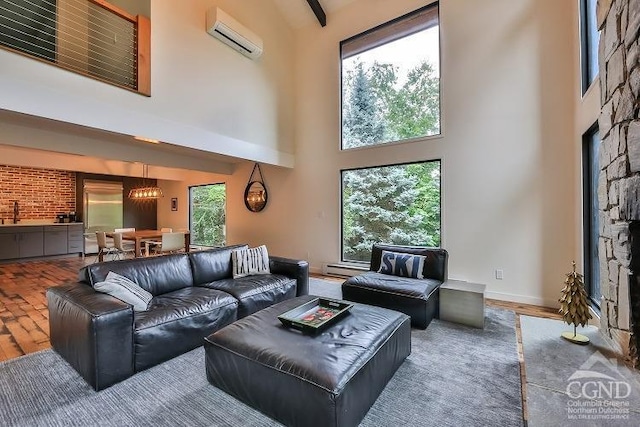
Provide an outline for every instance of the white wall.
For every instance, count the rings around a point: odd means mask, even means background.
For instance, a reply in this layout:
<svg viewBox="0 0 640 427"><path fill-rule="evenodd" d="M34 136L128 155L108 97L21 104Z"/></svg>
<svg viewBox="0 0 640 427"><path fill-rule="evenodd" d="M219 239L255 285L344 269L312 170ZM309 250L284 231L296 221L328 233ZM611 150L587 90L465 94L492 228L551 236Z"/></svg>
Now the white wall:
<svg viewBox="0 0 640 427"><path fill-rule="evenodd" d="M234 165L226 160L212 154L205 155L199 151L182 149L178 151L166 145L158 145L133 140L105 132L90 131L65 124L48 122L41 126L42 120L16 114L0 111L0 163L7 164L19 159L8 154L15 148L22 148L24 152L32 152L37 154L37 150L41 150L45 153L65 153L76 159L69 161L64 169L75 171L89 172L91 168L104 170L91 170L91 172L121 175L142 176L141 163L166 168L179 168L184 171L195 170L209 173L213 171L228 174L232 172ZM124 163L129 172L124 173L121 166L117 171L100 165ZM149 175L153 178L175 179L170 175ZM23 160L29 161L31 156L25 155ZM153 174L153 166L149 172Z"/></svg>
<svg viewBox="0 0 640 427"><path fill-rule="evenodd" d="M296 166L293 171L270 167L264 169L271 201L263 213L253 214L238 206L251 166L237 169L228 188L238 200L228 220L233 239L268 244L272 253L309 259L314 269L340 259L339 169L441 158L443 163L443 245L450 253L450 277L486 283L491 297L554 306L572 260L580 253L575 227L579 192L575 180L579 146L575 145L576 92L574 64L577 53L573 40L577 29L577 2L548 0L485 0L481 2L450 0L441 2L441 17L443 136L419 142L339 152L340 119L338 41L425 5L425 1L407 0L358 0L328 18L328 27L310 26L297 32L296 67ZM494 269L504 269L504 280L495 280Z"/></svg>
<svg viewBox="0 0 640 427"><path fill-rule="evenodd" d="M159 228L168 227L174 229L189 229L189 186L222 183L226 182L229 176L212 174L208 175L202 174L195 174L186 177L180 181L157 180L157 184L163 191L164 197L158 200L157 209L157 222ZM171 206L171 199L177 198L177 211L172 211Z"/></svg>
<svg viewBox="0 0 640 427"><path fill-rule="evenodd" d="M127 162L118 160L109 160L97 157L74 155L49 151L28 149L28 148L5 146L0 145L0 164L5 165L29 167L99 174L139 177L143 177L143 164ZM186 182L209 182L218 180L222 175L183 169L171 168L160 166L148 166L147 178L162 178L158 180L167 183L178 183L182 186Z"/></svg>
<svg viewBox="0 0 640 427"><path fill-rule="evenodd" d="M293 163L293 54L293 34L273 4L260 0L191 0L185 5L167 0L151 0L151 60L152 96L148 98L0 49L0 108L129 135L139 135L193 148L290 167ZM217 4L264 39L265 53L259 60L253 62L205 33L205 11Z"/></svg>
<svg viewBox="0 0 640 427"><path fill-rule="evenodd" d="M289 169L263 165L261 166L269 196L268 204L262 212L255 213L247 210L243 200L244 191L253 167L253 163L244 163L239 165L232 175L194 175L179 181L158 180L158 185L163 189L164 197L158 203L158 225L162 227L181 228L189 228L189 213L188 200L189 186L219 183L226 183L227 204L226 208L227 244L246 243L254 246L267 243L273 254L295 256L308 258L306 249L297 253L291 245L296 238L296 231L312 219L298 217L300 212L293 193L296 187L294 182L295 174L287 173ZM171 211L171 200L178 197L178 211ZM307 248L306 242L296 242L296 247Z"/></svg>

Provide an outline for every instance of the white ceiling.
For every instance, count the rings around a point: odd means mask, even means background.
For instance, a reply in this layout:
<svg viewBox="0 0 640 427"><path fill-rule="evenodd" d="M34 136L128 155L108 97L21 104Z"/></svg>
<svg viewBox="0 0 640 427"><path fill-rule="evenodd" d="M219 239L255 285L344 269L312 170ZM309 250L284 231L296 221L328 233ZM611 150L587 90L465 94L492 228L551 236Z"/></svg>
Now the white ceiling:
<svg viewBox="0 0 640 427"><path fill-rule="evenodd" d="M281 12L292 28L297 29L313 24L319 25L319 24L312 10L306 0L273 0L273 1L281 11ZM334 12L353 2L354 0L319 0L320 3L327 16L327 25L330 25L330 20L329 15Z"/></svg>
<svg viewBox="0 0 640 427"><path fill-rule="evenodd" d="M165 143L153 144L136 140L131 136L15 112L0 109L0 133L3 145L92 157L98 159L117 159L124 162L146 164L171 168L200 171L210 173L230 174L241 159L206 151ZM29 138L21 137L22 133L29 134ZM67 170L76 170L71 165Z"/></svg>

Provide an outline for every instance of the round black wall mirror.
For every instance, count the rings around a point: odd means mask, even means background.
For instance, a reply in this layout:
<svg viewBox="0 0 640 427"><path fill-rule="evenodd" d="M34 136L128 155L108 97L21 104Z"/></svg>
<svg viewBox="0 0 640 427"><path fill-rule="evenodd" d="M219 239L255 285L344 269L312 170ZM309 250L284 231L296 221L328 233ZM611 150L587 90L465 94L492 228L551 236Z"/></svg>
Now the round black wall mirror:
<svg viewBox="0 0 640 427"><path fill-rule="evenodd" d="M244 197L245 207L252 212L261 212L265 207L268 200L268 194L258 162L256 163L251 174L244 193ZM253 178L257 168L260 178L255 180Z"/></svg>
<svg viewBox="0 0 640 427"><path fill-rule="evenodd" d="M251 181L246 187L244 196L246 208L253 212L259 212L263 210L266 205L268 198L268 194L266 189L263 183L259 181Z"/></svg>

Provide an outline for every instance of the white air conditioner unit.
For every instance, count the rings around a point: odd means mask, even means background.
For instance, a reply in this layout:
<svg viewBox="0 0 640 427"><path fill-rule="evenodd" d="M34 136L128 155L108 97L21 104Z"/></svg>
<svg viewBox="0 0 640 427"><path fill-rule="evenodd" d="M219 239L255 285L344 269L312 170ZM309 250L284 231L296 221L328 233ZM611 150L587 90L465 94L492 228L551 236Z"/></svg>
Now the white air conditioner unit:
<svg viewBox="0 0 640 427"><path fill-rule="evenodd" d="M219 8L214 6L208 10L206 16L206 29L208 33L249 58L254 59L260 57L263 52L263 44L262 39Z"/></svg>

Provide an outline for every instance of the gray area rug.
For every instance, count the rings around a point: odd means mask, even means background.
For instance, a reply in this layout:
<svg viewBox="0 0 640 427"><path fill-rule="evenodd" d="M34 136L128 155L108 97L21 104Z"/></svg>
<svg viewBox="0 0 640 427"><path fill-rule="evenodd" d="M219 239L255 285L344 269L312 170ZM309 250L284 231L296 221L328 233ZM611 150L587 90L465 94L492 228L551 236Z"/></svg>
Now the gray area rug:
<svg viewBox="0 0 640 427"><path fill-rule="evenodd" d="M204 368L204 350L200 348L140 373L101 392L95 392L51 349L18 358L0 364L0 424L14 426L67 426L71 425L132 426L273 426L280 425L207 383ZM486 329L480 330L436 320L425 331L412 329L412 353L397 372L366 416L361 425L366 427L393 426L523 426L519 370L513 312L487 309ZM311 279L311 294L337 298L341 295L339 283Z"/></svg>
<svg viewBox="0 0 640 427"><path fill-rule="evenodd" d="M526 390L529 427L562 426L598 427L603 426L640 426L640 374L630 369L618 360L595 327L578 328L578 333L589 336L591 343L585 346L573 344L561 338L560 334L565 331L571 331L573 327L558 320L521 316L520 321L527 383Z"/></svg>

